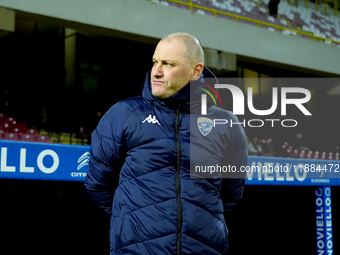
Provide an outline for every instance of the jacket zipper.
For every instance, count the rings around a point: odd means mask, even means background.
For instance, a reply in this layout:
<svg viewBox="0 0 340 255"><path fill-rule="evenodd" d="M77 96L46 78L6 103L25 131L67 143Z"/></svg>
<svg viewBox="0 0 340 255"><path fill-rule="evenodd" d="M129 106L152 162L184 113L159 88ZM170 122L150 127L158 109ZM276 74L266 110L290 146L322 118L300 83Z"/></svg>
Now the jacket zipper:
<svg viewBox="0 0 340 255"><path fill-rule="evenodd" d="M177 146L177 150L176 171L176 185L177 205L178 209L177 234L177 245L176 254L179 255L181 254L182 244L182 222L183 214L182 210L181 193L180 169L181 161L181 144L179 136L180 115L180 106L179 104L176 110L176 121L175 130Z"/></svg>

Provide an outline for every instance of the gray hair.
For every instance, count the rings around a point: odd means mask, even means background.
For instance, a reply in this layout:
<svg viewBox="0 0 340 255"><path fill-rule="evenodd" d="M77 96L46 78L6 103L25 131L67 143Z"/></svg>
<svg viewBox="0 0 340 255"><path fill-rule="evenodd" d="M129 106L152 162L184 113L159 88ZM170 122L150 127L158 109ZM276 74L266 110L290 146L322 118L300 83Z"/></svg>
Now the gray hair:
<svg viewBox="0 0 340 255"><path fill-rule="evenodd" d="M194 36L190 34L181 32L177 32L177 33L170 34L162 38L161 41L170 41L174 39L180 40L181 41L185 44L186 48L186 52L190 63L200 63L204 64L204 54L202 46L199 40Z"/></svg>

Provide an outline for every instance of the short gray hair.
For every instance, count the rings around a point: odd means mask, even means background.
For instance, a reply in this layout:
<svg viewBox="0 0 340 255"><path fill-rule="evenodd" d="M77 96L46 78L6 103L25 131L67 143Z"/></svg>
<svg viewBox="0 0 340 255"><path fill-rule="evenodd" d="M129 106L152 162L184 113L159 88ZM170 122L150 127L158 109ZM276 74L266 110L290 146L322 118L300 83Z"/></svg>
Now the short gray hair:
<svg viewBox="0 0 340 255"><path fill-rule="evenodd" d="M186 50L190 63L200 63L204 64L204 54L202 46L199 40L194 36L190 34L181 32L177 32L177 33L170 34L162 38L161 41L166 41L176 39L182 41L185 45L186 46Z"/></svg>

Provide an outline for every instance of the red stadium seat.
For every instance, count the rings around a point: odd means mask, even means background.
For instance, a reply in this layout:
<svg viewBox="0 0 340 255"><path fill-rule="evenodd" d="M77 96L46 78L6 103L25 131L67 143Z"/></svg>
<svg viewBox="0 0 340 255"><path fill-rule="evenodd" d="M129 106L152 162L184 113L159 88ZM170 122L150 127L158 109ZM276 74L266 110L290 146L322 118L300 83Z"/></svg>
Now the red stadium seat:
<svg viewBox="0 0 340 255"><path fill-rule="evenodd" d="M36 142L47 143L49 143L49 136L38 135L35 139Z"/></svg>
<svg viewBox="0 0 340 255"><path fill-rule="evenodd" d="M25 123L18 123L18 121L15 125L16 129L17 127L18 129L24 131L21 133L25 133L25 132L27 128L27 124Z"/></svg>
<svg viewBox="0 0 340 255"><path fill-rule="evenodd" d="M298 157L299 153L298 155L298 151L299 150L295 149L291 152L290 156L291 158L295 158Z"/></svg>
<svg viewBox="0 0 340 255"><path fill-rule="evenodd" d="M36 140L35 141L35 136L30 134L23 134L21 137L21 141L30 142L35 142Z"/></svg>
<svg viewBox="0 0 340 255"><path fill-rule="evenodd" d="M3 139L3 136L6 131L4 131L4 130L0 128L0 140Z"/></svg>
<svg viewBox="0 0 340 255"><path fill-rule="evenodd" d="M39 136L38 135L38 130L36 129L26 129L26 132L24 133L32 135L35 137Z"/></svg>
<svg viewBox="0 0 340 255"><path fill-rule="evenodd" d="M5 116L4 118L4 122L9 124L10 127L8 128L12 128L17 122L16 123L16 118L12 117L9 117Z"/></svg>
<svg viewBox="0 0 340 255"><path fill-rule="evenodd" d="M2 130L4 132L8 132L9 129L1 124L3 124L4 123L0 123L0 130Z"/></svg>
<svg viewBox="0 0 340 255"><path fill-rule="evenodd" d="M306 158L308 159L312 159L313 155L313 151L310 150L310 152L309 150L305 157Z"/></svg>
<svg viewBox="0 0 340 255"><path fill-rule="evenodd" d="M305 150L298 150L297 157L298 158L305 158L306 154Z"/></svg>
<svg viewBox="0 0 340 255"><path fill-rule="evenodd" d="M13 133L5 132L3 135L3 138L6 140L17 141L21 140L19 138L19 134L17 133Z"/></svg>
<svg viewBox="0 0 340 255"><path fill-rule="evenodd" d="M19 134L19 137L21 137L21 136L24 132L24 130L19 128L15 126L10 129L10 133L15 133Z"/></svg>
<svg viewBox="0 0 340 255"><path fill-rule="evenodd" d="M13 122L12 122L5 121L1 123L1 126L7 130L10 130L13 126Z"/></svg>
<svg viewBox="0 0 340 255"><path fill-rule="evenodd" d="M319 159L320 157L319 151L315 151L312 156L313 159Z"/></svg>
<svg viewBox="0 0 340 255"><path fill-rule="evenodd" d="M14 125L16 122L16 118L12 117L5 117L5 120L9 122L12 122Z"/></svg>
<svg viewBox="0 0 340 255"><path fill-rule="evenodd" d="M327 153L326 158L326 159L331 160L334 158L333 154L334 153L331 152Z"/></svg>
<svg viewBox="0 0 340 255"><path fill-rule="evenodd" d="M340 158L340 153L339 152L335 152L334 157L335 160L339 160Z"/></svg>

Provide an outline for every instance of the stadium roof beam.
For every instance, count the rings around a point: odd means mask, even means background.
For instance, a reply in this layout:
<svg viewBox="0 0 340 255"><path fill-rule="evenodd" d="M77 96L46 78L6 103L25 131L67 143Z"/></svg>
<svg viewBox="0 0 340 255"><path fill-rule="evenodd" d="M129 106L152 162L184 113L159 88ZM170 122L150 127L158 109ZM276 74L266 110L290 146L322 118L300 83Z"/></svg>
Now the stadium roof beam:
<svg viewBox="0 0 340 255"><path fill-rule="evenodd" d="M0 7L0 37L2 37L12 32L14 32L15 28L15 12L12 10Z"/></svg>

